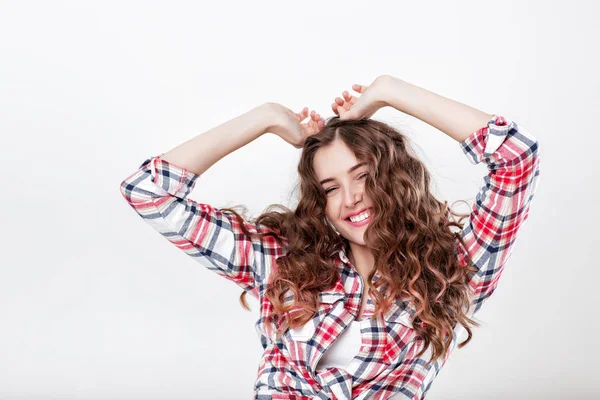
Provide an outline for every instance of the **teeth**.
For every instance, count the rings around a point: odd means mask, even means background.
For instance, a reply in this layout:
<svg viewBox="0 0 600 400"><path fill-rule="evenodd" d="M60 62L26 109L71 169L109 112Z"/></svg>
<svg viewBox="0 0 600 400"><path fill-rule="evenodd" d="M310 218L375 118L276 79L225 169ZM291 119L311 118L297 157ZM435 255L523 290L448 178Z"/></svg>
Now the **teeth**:
<svg viewBox="0 0 600 400"><path fill-rule="evenodd" d="M370 212L366 211L356 216L350 217L350 220L353 222L359 222L369 217L370 216Z"/></svg>

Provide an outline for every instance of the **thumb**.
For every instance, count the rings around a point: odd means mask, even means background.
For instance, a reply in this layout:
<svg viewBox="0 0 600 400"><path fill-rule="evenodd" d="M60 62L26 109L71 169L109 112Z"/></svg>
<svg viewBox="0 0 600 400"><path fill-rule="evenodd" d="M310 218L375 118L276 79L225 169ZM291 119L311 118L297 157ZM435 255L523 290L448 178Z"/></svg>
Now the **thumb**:
<svg viewBox="0 0 600 400"><path fill-rule="evenodd" d="M352 87L355 91L362 94L366 91L368 87L364 85L357 84L353 84Z"/></svg>
<svg viewBox="0 0 600 400"><path fill-rule="evenodd" d="M338 106L337 111L338 109L339 116L341 120L345 120L356 119L356 111L354 106L350 110L346 110L343 106Z"/></svg>

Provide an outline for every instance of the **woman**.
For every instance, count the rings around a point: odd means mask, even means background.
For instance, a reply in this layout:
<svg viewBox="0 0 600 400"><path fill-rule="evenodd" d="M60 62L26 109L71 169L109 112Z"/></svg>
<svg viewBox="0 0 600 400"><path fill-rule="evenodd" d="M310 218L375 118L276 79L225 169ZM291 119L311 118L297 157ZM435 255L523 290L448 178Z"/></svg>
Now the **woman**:
<svg viewBox="0 0 600 400"><path fill-rule="evenodd" d="M354 85L358 98L346 92L331 105L336 116L327 121L307 107L297 114L278 104L266 103L186 142L168 152L144 161L138 170L121 183L121 193L138 214L176 246L217 273L243 287L242 305L247 292L260 301L260 319L255 323L264 351L254 389L256 399L422 399L463 332L469 336L459 347L471 340L472 317L495 289L522 223L526 220L539 177L538 141L520 126L501 117L485 113L387 75L377 78L370 86ZM198 177L218 160L269 131L303 151L298 168L302 194L295 210L268 211L252 221L231 209L220 209L188 199ZM451 220L452 211L429 192L430 174L413 153L404 134L369 117L386 105L423 120L456 140L472 163L487 162L488 172L466 224Z"/></svg>

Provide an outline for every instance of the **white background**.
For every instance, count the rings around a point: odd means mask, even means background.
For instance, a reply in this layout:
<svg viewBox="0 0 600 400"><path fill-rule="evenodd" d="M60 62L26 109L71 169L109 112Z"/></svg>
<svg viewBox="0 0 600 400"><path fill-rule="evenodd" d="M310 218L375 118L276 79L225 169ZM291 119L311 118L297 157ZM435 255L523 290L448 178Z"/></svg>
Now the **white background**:
<svg viewBox="0 0 600 400"><path fill-rule="evenodd" d="M259 312L253 300L251 313L240 308L238 287L204 268L153 231L123 200L118 185L148 157L159 154L266 101L278 102L298 111L305 105L329 117L331 101L354 83L368 84L379 75L387 73L445 96L516 121L539 140L541 161L540 186L497 290L478 315L482 325L467 348L456 349L431 388L427 399L592 399L600 397L597 363L599 251L598 175L599 45L598 3L591 1L574 1L296 2L4 1L0 3L0 119L2 172L2 253L0 288L0 399L251 399L261 348L253 326ZM255 216L271 203L292 204L299 150L269 133L217 163L200 178L190 198L217 206L246 205ZM435 178L435 190L441 199L473 201L486 172L485 165L472 166L455 141L423 122L388 108L374 115L409 134Z"/></svg>

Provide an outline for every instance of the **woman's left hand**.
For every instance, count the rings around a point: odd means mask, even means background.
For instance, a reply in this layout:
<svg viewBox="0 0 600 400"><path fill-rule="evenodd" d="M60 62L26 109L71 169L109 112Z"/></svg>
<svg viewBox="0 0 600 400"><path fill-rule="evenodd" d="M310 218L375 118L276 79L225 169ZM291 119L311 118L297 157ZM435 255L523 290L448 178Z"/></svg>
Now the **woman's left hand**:
<svg viewBox="0 0 600 400"><path fill-rule="evenodd" d="M342 98L336 96L335 101L331 106L333 111L343 120L369 118L379 109L389 105L386 101L386 91L394 78L387 75L382 75L374 80L372 84L367 86L355 84L351 87L355 92L359 93L361 97L352 96L347 90L342 93Z"/></svg>

